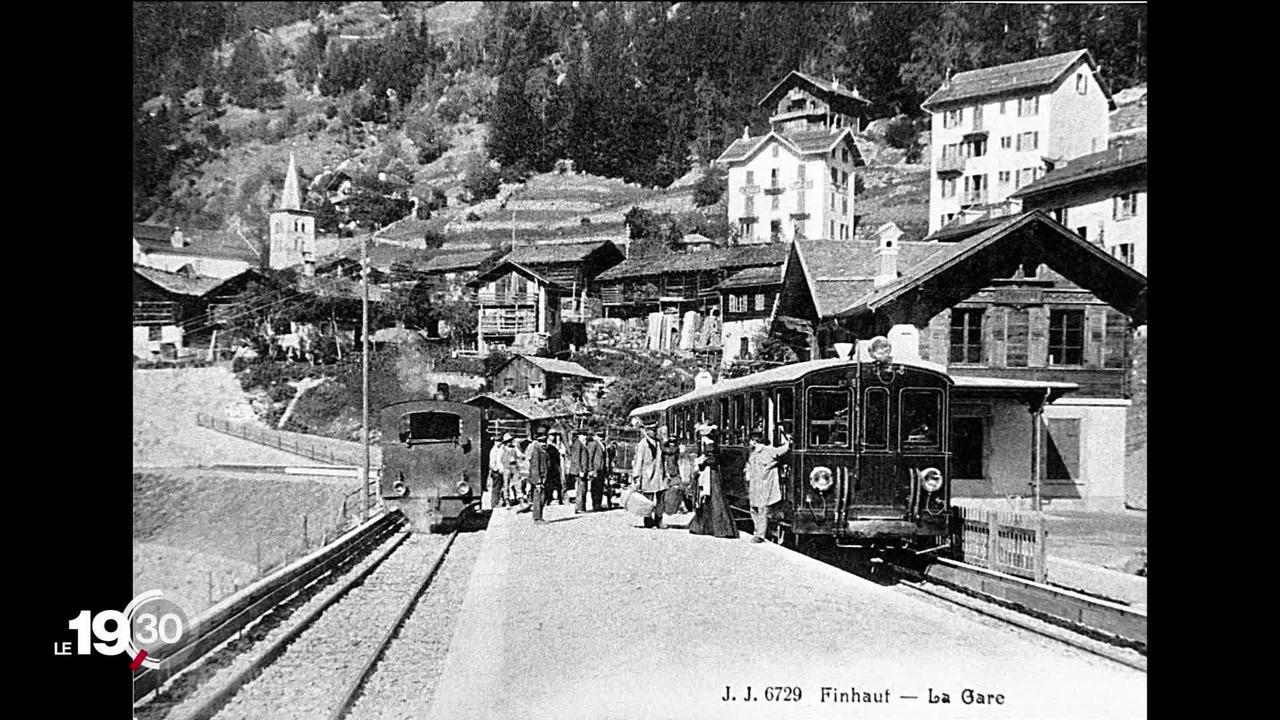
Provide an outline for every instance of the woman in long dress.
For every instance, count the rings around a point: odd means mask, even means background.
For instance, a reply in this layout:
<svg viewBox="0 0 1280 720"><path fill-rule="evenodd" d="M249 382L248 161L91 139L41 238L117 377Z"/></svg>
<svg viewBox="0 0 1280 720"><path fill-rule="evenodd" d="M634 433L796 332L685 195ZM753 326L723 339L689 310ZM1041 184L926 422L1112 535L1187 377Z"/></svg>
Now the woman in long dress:
<svg viewBox="0 0 1280 720"><path fill-rule="evenodd" d="M701 425L697 429L700 436L701 451L695 462L695 468L698 478L699 496L695 516L689 525L689 531L694 534L710 535L721 538L735 539L739 537L738 530L730 512L720 479L717 450L714 436L715 426Z"/></svg>

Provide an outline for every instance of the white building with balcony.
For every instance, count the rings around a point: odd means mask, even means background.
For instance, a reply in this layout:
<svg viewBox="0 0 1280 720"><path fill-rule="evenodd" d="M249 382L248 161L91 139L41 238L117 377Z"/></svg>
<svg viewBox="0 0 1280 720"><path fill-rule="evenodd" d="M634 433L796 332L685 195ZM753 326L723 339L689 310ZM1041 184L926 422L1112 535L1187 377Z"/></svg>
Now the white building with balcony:
<svg viewBox="0 0 1280 720"><path fill-rule="evenodd" d="M852 239L855 227L854 210L854 172L864 163L852 137L869 102L834 79L830 83L794 70L760 101L761 106L775 106L770 133L751 137L749 128L715 160L728 171L728 219L741 244L781 242L802 238Z"/></svg>
<svg viewBox="0 0 1280 720"><path fill-rule="evenodd" d="M1003 214L1018 209L1008 200L1015 191L1038 180L1054 163L1107 149L1111 96L1097 78L1097 66L1087 50L1078 50L1026 61L959 73L949 79L921 105L931 116L930 234L958 219Z"/></svg>

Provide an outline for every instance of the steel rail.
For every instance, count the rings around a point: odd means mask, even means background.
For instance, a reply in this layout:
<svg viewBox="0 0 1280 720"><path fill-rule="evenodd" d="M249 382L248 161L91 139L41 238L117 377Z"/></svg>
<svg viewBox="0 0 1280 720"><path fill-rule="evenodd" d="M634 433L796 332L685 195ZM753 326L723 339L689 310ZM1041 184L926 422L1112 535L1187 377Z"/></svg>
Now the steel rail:
<svg viewBox="0 0 1280 720"><path fill-rule="evenodd" d="M284 652L286 648L321 617L323 613L357 587L383 563L410 536L410 532L401 532L389 546L383 549L367 567L346 582L340 589L311 611L290 630L269 644L264 652L250 665L239 672L216 692L185 716L182 720L209 720L243 687Z"/></svg>
<svg viewBox="0 0 1280 720"><path fill-rule="evenodd" d="M1105 652L1089 645L1061 635L1045 631L1021 620L992 612L982 607L983 601L975 599L971 604L929 589L924 582L899 581L895 587L912 590L1016 627L1074 648L1146 673L1148 668L1143 664ZM1066 632L1073 632L1067 628L1061 628Z"/></svg>
<svg viewBox="0 0 1280 720"><path fill-rule="evenodd" d="M420 582L397 614L395 619L362 667L360 672L348 686L339 705L329 716L329 720L341 720L353 708L362 688L373 673L375 667L431 583L452 545L462 528L463 516L478 505L474 503L465 507L459 515L458 525L451 534Z"/></svg>

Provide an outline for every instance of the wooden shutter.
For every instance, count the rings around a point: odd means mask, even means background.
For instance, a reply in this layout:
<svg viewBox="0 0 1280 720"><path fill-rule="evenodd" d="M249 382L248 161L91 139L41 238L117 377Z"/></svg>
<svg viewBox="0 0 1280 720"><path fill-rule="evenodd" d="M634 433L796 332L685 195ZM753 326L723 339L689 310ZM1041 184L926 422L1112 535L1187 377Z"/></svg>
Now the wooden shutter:
<svg viewBox="0 0 1280 720"><path fill-rule="evenodd" d="M1028 308L1029 327L1028 336L1028 358L1027 363L1029 367L1043 367L1047 365L1048 347L1049 309L1043 306Z"/></svg>
<svg viewBox="0 0 1280 720"><path fill-rule="evenodd" d="M1027 367L1029 358L1029 312L1023 308L1005 308L1005 350L1004 365L1008 367Z"/></svg>
<svg viewBox="0 0 1280 720"><path fill-rule="evenodd" d="M1107 313L1107 307L1099 305L1092 305L1085 308L1083 362L1085 367L1092 368L1103 368L1104 354L1104 347Z"/></svg>
<svg viewBox="0 0 1280 720"><path fill-rule="evenodd" d="M1005 327L1007 308L1003 307L989 307L984 313L982 319L983 350L982 357L982 362L990 367L1003 367L1005 363Z"/></svg>
<svg viewBox="0 0 1280 720"><path fill-rule="evenodd" d="M1104 334L1102 366L1106 368L1115 368L1122 369L1126 367L1128 351L1128 319L1124 314L1109 308L1106 313Z"/></svg>
<svg viewBox="0 0 1280 720"><path fill-rule="evenodd" d="M949 362L950 324L951 310L944 310L932 318L928 327L929 333L928 354L924 359L945 365Z"/></svg>

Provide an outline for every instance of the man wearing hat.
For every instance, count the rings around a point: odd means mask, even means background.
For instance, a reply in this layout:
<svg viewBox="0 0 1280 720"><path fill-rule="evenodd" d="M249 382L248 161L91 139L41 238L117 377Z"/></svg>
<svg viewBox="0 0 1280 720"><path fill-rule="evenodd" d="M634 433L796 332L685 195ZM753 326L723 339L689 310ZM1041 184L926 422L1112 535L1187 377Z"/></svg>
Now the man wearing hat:
<svg viewBox="0 0 1280 720"><path fill-rule="evenodd" d="M642 435L638 442L631 472L632 482L638 486L638 490L654 502L652 514L644 518L643 527L660 527L663 511L662 495L665 488L665 478L662 467L661 448L655 436L656 424L643 424Z"/></svg>
<svg viewBox="0 0 1280 720"><path fill-rule="evenodd" d="M512 480L516 460L514 445L514 436L508 431L502 437L500 442L494 444L489 456L491 507L495 508L503 503L504 491Z"/></svg>
<svg viewBox="0 0 1280 720"><path fill-rule="evenodd" d="M550 479L552 470L546 447L548 433L545 428L537 431L534 440L529 446L526 452L529 459L529 481L531 488L531 504L534 524L544 524L543 512L545 485Z"/></svg>

